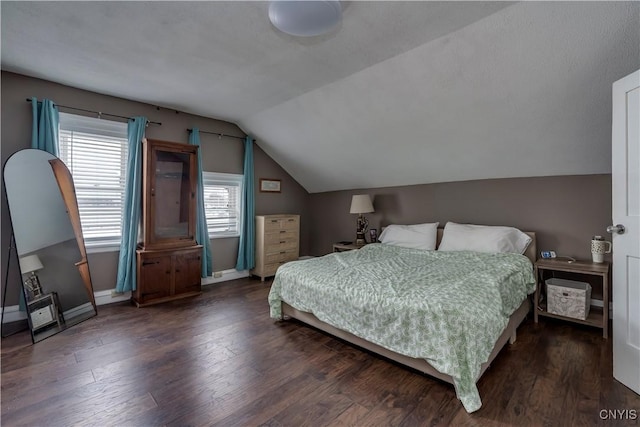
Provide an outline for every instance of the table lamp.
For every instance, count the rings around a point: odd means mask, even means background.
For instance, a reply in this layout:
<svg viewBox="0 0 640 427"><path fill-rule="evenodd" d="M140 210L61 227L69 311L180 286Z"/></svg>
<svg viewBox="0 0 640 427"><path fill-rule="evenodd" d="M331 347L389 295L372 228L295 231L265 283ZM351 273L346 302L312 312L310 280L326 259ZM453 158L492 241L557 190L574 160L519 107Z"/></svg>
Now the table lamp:
<svg viewBox="0 0 640 427"><path fill-rule="evenodd" d="M372 213L374 210L370 197L367 193L363 195L353 195L351 204L350 213L353 214L358 214L356 236L356 245L364 245L366 242L365 237L365 233L368 227L368 220L362 215L365 213Z"/></svg>
<svg viewBox="0 0 640 427"><path fill-rule="evenodd" d="M24 284L27 289L32 293L34 298L39 297L42 293L42 289L38 278L35 271L39 270L43 268L43 266L37 255L31 255L24 257L20 257L19 262L22 275L26 274L31 273L29 277L25 280Z"/></svg>

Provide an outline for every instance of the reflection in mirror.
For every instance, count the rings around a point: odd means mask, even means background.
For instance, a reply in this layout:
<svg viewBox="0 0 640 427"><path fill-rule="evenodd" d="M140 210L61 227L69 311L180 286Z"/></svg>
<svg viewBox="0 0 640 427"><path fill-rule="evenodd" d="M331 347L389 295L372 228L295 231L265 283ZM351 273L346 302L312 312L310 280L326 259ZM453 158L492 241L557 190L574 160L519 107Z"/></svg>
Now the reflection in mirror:
<svg viewBox="0 0 640 427"><path fill-rule="evenodd" d="M70 174L64 163L51 154L41 150L26 149L13 154L7 161L4 168L4 180L17 253L20 263L27 316L34 343L96 315L97 313L82 234L74 189Z"/></svg>

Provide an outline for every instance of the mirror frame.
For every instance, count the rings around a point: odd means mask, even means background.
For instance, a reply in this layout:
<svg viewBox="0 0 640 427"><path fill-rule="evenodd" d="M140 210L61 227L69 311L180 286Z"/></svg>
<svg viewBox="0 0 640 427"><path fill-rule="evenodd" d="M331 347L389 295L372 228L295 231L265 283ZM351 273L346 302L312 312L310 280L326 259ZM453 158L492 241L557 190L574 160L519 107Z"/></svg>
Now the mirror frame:
<svg viewBox="0 0 640 427"><path fill-rule="evenodd" d="M6 187L6 180L4 176L6 164L15 154L26 151L43 151L53 157L47 160L54 176L71 225L80 256L80 260L73 263L77 268L89 300L93 308L93 314L75 323L61 327L53 333L45 334L42 338L37 340L29 313L26 316L32 340L34 344L93 317L97 316L98 312L93 289L86 249L84 241L75 188L71 174L64 162L52 154L42 150L27 148L12 153L3 166L3 181L5 185L5 192L9 213L12 234L7 267L7 279L12 256L11 251L15 252L15 256L19 261L18 244L15 237L13 216L11 212L11 204ZM18 262L17 267L21 277L20 289L25 302L29 301L28 293L25 288L22 271ZM6 279L3 302L3 319L6 303L6 291L10 283Z"/></svg>
<svg viewBox="0 0 640 427"><path fill-rule="evenodd" d="M56 158L49 160L51 166L67 210L80 252L81 260L74 264L78 268L91 302L97 315L97 306L95 300L85 244L83 236L80 217L74 183L70 172L62 160Z"/></svg>

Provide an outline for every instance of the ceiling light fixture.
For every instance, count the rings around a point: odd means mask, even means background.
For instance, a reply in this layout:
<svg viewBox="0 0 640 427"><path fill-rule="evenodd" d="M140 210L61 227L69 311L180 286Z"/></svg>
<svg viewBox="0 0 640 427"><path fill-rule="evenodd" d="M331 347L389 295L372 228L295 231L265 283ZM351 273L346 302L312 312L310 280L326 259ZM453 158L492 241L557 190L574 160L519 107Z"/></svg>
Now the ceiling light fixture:
<svg viewBox="0 0 640 427"><path fill-rule="evenodd" d="M269 6L269 18L272 24L279 30L285 33L296 36L307 37L316 36L328 33L336 27L341 21L342 10L340 1L336 0L327 0L321 1L305 0L295 1L280 0L276 1L272 1Z"/></svg>

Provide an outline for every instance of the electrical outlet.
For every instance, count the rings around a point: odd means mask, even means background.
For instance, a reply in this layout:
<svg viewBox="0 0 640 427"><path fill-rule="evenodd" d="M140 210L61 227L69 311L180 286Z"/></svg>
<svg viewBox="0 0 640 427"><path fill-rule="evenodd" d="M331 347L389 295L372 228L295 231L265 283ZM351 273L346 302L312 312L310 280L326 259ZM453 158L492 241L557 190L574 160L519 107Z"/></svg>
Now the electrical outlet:
<svg viewBox="0 0 640 427"><path fill-rule="evenodd" d="M216 271L218 272L214 272L213 275L214 278L218 278L222 277L223 274L222 271Z"/></svg>

